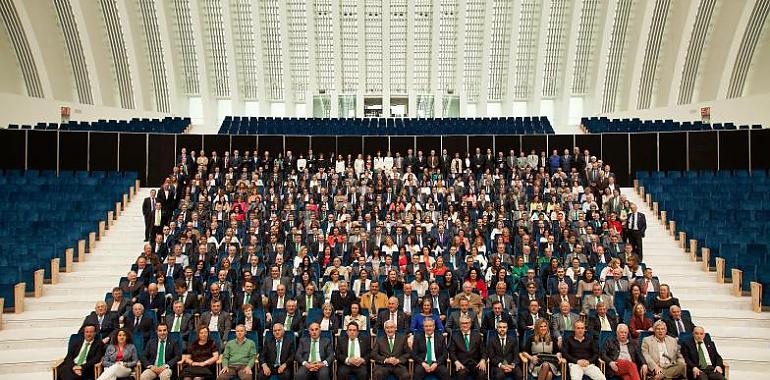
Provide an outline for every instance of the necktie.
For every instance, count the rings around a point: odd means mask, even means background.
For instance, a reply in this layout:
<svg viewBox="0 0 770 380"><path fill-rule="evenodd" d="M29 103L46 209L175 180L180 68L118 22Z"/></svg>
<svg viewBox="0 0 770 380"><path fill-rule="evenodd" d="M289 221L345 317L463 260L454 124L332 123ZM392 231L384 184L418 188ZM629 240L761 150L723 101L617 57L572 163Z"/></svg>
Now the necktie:
<svg viewBox="0 0 770 380"><path fill-rule="evenodd" d="M81 351L77 358L75 362L76 365L80 366L84 363L85 363L88 352L90 349L91 342L85 342L85 343L81 349Z"/></svg>
<svg viewBox="0 0 770 380"><path fill-rule="evenodd" d="M396 313L391 312L390 317L390 321L393 321L393 323L396 323Z"/></svg>
<svg viewBox="0 0 770 380"><path fill-rule="evenodd" d="M166 277L168 278L172 278L173 272L173 266L169 265L168 268L167 275Z"/></svg>
<svg viewBox="0 0 770 380"><path fill-rule="evenodd" d="M282 350L282 340L278 340L277 342L276 340L276 354L275 367L281 366L280 365L280 358Z"/></svg>
<svg viewBox="0 0 770 380"><path fill-rule="evenodd" d="M348 356L350 358L354 357L356 340L354 339L352 340L350 340L350 342Z"/></svg>
<svg viewBox="0 0 770 380"><path fill-rule="evenodd" d="M465 343L466 349L468 352L470 348L469 338L469 336L468 334L464 334L464 339Z"/></svg>
<svg viewBox="0 0 770 380"><path fill-rule="evenodd" d="M433 363L433 352L432 341L432 337L427 337L427 351L426 362L429 366Z"/></svg>
<svg viewBox="0 0 770 380"><path fill-rule="evenodd" d="M176 316L175 319L172 330L172 332L179 332L180 330L182 316Z"/></svg>
<svg viewBox="0 0 770 380"><path fill-rule="evenodd" d="M568 330L572 330L572 324L570 315L567 315L565 321L565 329Z"/></svg>
<svg viewBox="0 0 770 380"><path fill-rule="evenodd" d="M613 281L615 282L615 292L619 292L620 291L619 282L618 280Z"/></svg>
<svg viewBox="0 0 770 380"><path fill-rule="evenodd" d="M505 349L506 343L506 339L505 337L501 337L501 346L504 350Z"/></svg>
<svg viewBox="0 0 770 380"><path fill-rule="evenodd" d="M311 343L310 353L309 362L314 363L318 361L317 356L317 343L319 343L315 340L312 340Z"/></svg>
<svg viewBox="0 0 770 380"><path fill-rule="evenodd" d="M607 316L602 316L601 319L601 323L602 329L603 331L607 331L611 330L611 327L606 317Z"/></svg>
<svg viewBox="0 0 770 380"><path fill-rule="evenodd" d="M103 316L99 316L98 319L99 329L101 330L103 322L103 318L104 318Z"/></svg>
<svg viewBox="0 0 770 380"><path fill-rule="evenodd" d="M678 320L677 321L677 326L680 334L685 332L685 328L681 319L680 319Z"/></svg>
<svg viewBox="0 0 770 380"><path fill-rule="evenodd" d="M137 328L138 327L140 318L136 317L135 320L134 328Z"/></svg>
<svg viewBox="0 0 770 380"><path fill-rule="evenodd" d="M312 306L312 297L310 296L306 296L306 311L310 310Z"/></svg>
<svg viewBox="0 0 770 380"><path fill-rule="evenodd" d="M505 308L505 301L504 296L499 297L500 299L501 305L504 310Z"/></svg>
<svg viewBox="0 0 770 380"><path fill-rule="evenodd" d="M708 365L707 360L706 362L705 354L703 348L703 342L698 342L698 350L699 364L699 368L703 369L707 367Z"/></svg>
<svg viewBox="0 0 770 380"><path fill-rule="evenodd" d="M291 315L287 315L286 320L286 325L287 329L291 330L292 323L293 317Z"/></svg>
<svg viewBox="0 0 770 380"><path fill-rule="evenodd" d="M161 341L159 345L159 347L156 362L156 367L162 367L165 361L165 341Z"/></svg>
<svg viewBox="0 0 770 380"><path fill-rule="evenodd" d="M438 297L436 296L434 296L433 299L434 304L436 309L438 310L439 314L441 313L439 301L438 303Z"/></svg>
<svg viewBox="0 0 770 380"><path fill-rule="evenodd" d="M374 316L376 313L375 297L370 293L370 311Z"/></svg>
<svg viewBox="0 0 770 380"><path fill-rule="evenodd" d="M391 354L393 353L394 343L393 337L388 339L389 349Z"/></svg>
<svg viewBox="0 0 770 380"><path fill-rule="evenodd" d="M247 293L244 296L244 302L245 304L249 304L251 299L251 294Z"/></svg>

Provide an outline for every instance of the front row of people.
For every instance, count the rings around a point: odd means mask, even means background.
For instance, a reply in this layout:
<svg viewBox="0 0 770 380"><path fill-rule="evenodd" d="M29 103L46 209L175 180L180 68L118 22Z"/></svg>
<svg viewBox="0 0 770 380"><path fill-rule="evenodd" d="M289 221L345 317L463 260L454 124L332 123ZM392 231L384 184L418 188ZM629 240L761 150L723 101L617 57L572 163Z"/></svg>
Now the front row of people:
<svg viewBox="0 0 770 380"><path fill-rule="evenodd" d="M667 335L666 322L655 322L652 334L642 340L641 345L630 336L628 325L618 324L615 336L606 340L600 350L597 340L586 334L586 324L580 320L573 322L574 334L564 337L560 344L551 336L548 323L545 319L538 320L530 337L524 343L520 357L517 335L508 333L509 327L506 321L497 322L495 333L490 333L485 348L481 334L471 329L472 319L463 315L459 320L460 330L452 333L447 341L437 330L434 319L424 319L423 332L409 340L405 334L397 334L397 324L392 320L384 321L384 335L376 337L373 346L368 336L359 335L359 325L352 321L339 336L335 349L329 339L321 336L320 324L313 322L295 347L291 334L286 335L283 324L275 323L267 336L256 367L257 351L255 342L246 338L246 329L242 324L235 327L235 338L227 342L221 356L221 369L215 374L215 365L220 359L217 345L209 337L208 325L203 324L197 330L197 337L183 352L179 342L169 337L167 324L158 324L156 337L145 343L144 352L138 353L128 329L116 329L107 345L97 338L97 326L87 324L83 330L83 340L72 342L63 363L58 366L58 378L62 380L93 379L95 366L101 365L103 370L97 380L111 380L129 376L141 364L140 380L170 379L179 361L185 365L177 377L186 380L206 379L216 375L218 380L230 379L235 376L243 380L254 378L253 369L261 380L275 375L282 380L294 378L301 380L330 380L336 359L338 378L347 379L352 375L361 380L368 379L371 359L373 380L382 380L393 374L398 380L423 379L430 375L438 379L449 378L449 363L460 378L486 379L488 370L491 379L500 380L507 378L521 380L523 376L521 358L528 362L530 374L540 380L550 380L562 373L561 361L566 361L570 379L579 380L586 376L594 380L604 380L606 375L615 375L624 380L638 380L649 376L657 380L683 378L703 380L724 380L724 364L713 342L705 338L703 327L695 327L691 338L685 339L681 346L676 338ZM413 374L409 370L409 359L413 360ZM606 365L604 374L599 359Z"/></svg>

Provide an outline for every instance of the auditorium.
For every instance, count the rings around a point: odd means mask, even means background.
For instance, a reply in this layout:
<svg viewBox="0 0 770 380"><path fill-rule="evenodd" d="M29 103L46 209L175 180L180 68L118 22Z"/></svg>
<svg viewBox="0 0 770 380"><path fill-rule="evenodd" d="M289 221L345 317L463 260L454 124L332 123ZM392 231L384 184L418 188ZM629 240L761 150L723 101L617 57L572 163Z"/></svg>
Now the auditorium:
<svg viewBox="0 0 770 380"><path fill-rule="evenodd" d="M757 380L770 378L770 153L770 0L0 0L0 380Z"/></svg>

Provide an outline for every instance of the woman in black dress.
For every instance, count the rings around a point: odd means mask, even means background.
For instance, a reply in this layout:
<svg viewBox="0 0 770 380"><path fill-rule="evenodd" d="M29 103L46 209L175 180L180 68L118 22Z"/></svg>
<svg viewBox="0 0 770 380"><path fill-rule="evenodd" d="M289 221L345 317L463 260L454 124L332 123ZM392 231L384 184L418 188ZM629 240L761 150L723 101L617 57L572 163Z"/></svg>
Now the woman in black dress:
<svg viewBox="0 0 770 380"><path fill-rule="evenodd" d="M209 338L209 331L207 326L200 326L197 331L198 339L187 347L182 358L182 362L185 366L179 376L185 380L201 380L213 377L213 372L211 368L215 365L218 359L219 355L215 342Z"/></svg>

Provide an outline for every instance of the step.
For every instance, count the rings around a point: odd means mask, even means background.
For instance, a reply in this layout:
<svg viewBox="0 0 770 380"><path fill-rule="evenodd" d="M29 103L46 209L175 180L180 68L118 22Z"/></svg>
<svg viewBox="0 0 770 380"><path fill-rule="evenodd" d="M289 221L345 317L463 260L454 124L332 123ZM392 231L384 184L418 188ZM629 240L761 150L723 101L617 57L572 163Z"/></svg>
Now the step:
<svg viewBox="0 0 770 380"><path fill-rule="evenodd" d="M675 288L672 293L679 299L680 303L686 308L701 304L706 304L711 306L714 308L732 308L749 310L751 307L750 299L737 297L729 294L724 295L707 293L695 294L678 294Z"/></svg>
<svg viewBox="0 0 770 380"><path fill-rule="evenodd" d="M693 309L689 309L694 322L704 325L707 329L707 331L711 328L719 326L720 327L728 327L733 328L738 327L745 328L749 326L766 329L770 329L770 320L764 319L759 319L740 317L734 317L730 318L714 316L714 313L720 310L711 310L705 314L698 314L698 312L694 312ZM726 310L729 311L739 311L737 310Z"/></svg>
<svg viewBox="0 0 770 380"><path fill-rule="evenodd" d="M22 335L13 330L0 330L0 352L7 350L27 349L38 348L43 349L62 346L66 347L70 335L75 332L66 327L41 327L34 329L30 329Z"/></svg>
<svg viewBox="0 0 770 380"><path fill-rule="evenodd" d="M77 310L93 310L95 303L98 299L92 300L62 300L58 301L54 300L46 300L38 302L31 302L25 303L25 309L30 311L41 310L68 310L72 309ZM42 300L47 297L43 297L39 299Z"/></svg>
<svg viewBox="0 0 770 380"><path fill-rule="evenodd" d="M56 360L65 356L67 349L65 344L54 348L5 350L0 357L0 377L4 377L6 374L24 372L39 372L49 370L52 363Z"/></svg>
<svg viewBox="0 0 770 380"><path fill-rule="evenodd" d="M710 333L720 352L723 347L743 347L757 349L766 349L770 348L770 343L769 339L756 337L756 338L735 337L715 336L712 329Z"/></svg>
<svg viewBox="0 0 770 380"><path fill-rule="evenodd" d="M52 375L50 368L48 371L32 372L17 372L5 374L3 376L3 380L20 380L43 379L50 379Z"/></svg>

